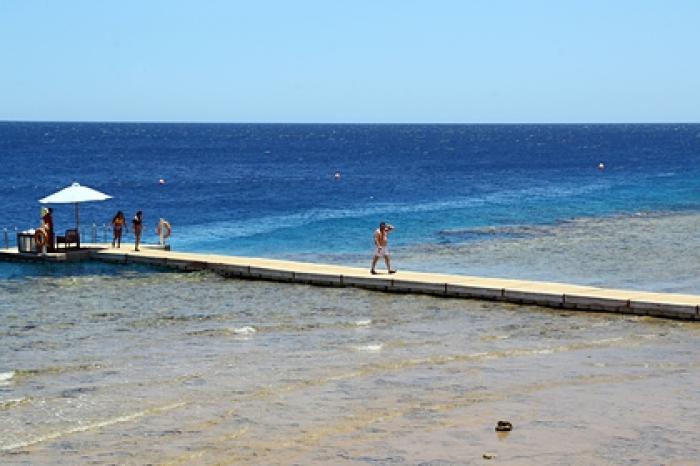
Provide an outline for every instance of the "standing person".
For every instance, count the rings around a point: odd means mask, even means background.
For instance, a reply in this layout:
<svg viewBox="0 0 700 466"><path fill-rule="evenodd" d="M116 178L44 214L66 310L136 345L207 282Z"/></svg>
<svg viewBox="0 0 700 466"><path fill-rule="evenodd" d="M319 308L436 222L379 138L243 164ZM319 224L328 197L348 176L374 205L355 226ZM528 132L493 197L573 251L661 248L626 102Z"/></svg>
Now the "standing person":
<svg viewBox="0 0 700 466"><path fill-rule="evenodd" d="M126 222L125 217L122 211L118 211L111 222L113 227L113 234L112 247L115 247L115 240L116 242L116 247L120 249L120 245L122 236L122 232L126 227Z"/></svg>
<svg viewBox="0 0 700 466"><path fill-rule="evenodd" d="M373 240L374 238L375 252L371 264L371 274L377 274L375 267L380 256L383 256L389 274L393 274L397 270L392 269L390 263L390 255L388 245L388 235L394 228L392 225L382 222L377 230L375 230Z"/></svg>
<svg viewBox="0 0 700 466"><path fill-rule="evenodd" d="M143 226L143 216L142 211L138 210L136 214L132 220L132 224L135 237L135 251L139 251L139 248Z"/></svg>
<svg viewBox="0 0 700 466"><path fill-rule="evenodd" d="M44 213L42 219L44 225L47 230L48 241L47 242L47 252L54 252L54 235L53 220L52 216L53 208L48 208L44 209Z"/></svg>

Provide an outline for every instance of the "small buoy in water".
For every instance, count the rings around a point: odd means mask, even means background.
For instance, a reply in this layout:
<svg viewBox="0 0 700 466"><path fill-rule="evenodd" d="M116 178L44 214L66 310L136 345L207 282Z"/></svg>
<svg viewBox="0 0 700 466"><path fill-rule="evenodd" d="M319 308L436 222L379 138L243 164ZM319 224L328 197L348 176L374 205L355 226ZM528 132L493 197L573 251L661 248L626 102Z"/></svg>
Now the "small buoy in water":
<svg viewBox="0 0 700 466"><path fill-rule="evenodd" d="M167 182L162 178L160 179L159 180L159 184L163 185Z"/></svg>
<svg viewBox="0 0 700 466"><path fill-rule="evenodd" d="M602 162L601 161L598 165L598 169L601 171L603 171L605 168L605 164Z"/></svg>
<svg viewBox="0 0 700 466"><path fill-rule="evenodd" d="M334 175L334 179L339 180L340 180L341 176L341 175L340 171L336 171Z"/></svg>

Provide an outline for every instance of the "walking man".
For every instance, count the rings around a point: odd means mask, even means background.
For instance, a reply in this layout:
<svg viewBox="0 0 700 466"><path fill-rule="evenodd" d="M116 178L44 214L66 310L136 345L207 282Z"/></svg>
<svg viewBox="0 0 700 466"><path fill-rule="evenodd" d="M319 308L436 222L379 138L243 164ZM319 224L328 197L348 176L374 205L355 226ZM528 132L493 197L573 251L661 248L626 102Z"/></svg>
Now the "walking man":
<svg viewBox="0 0 700 466"><path fill-rule="evenodd" d="M389 274L393 274L397 271L391 268L388 244L388 235L394 228L392 225L382 222L374 233L374 240L375 250L371 265L371 274L377 274L375 267L379 257L383 257Z"/></svg>

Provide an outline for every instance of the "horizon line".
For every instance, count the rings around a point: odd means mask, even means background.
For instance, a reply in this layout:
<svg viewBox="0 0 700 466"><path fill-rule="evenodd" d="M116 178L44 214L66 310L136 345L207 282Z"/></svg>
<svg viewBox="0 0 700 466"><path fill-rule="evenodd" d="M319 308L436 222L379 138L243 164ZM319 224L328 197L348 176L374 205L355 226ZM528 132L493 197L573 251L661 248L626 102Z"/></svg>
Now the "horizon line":
<svg viewBox="0 0 700 466"><path fill-rule="evenodd" d="M311 121L303 122L263 121L197 121L175 120L67 120L0 119L0 124L13 123L56 123L103 124L176 124L205 125L209 124L234 125L356 125L370 125L377 126L381 125L394 126L405 125L440 126L466 126L527 125L607 125L691 125L700 124L700 121L670 121L666 122L654 121L603 122L482 122L341 122L315 122Z"/></svg>

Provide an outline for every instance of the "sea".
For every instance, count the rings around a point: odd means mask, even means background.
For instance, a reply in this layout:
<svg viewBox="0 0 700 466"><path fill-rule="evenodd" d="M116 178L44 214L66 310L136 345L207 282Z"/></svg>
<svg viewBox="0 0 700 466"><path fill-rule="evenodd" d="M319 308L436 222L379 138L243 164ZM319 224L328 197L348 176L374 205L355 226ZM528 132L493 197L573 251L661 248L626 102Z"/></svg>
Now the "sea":
<svg viewBox="0 0 700 466"><path fill-rule="evenodd" d="M554 309L475 300L463 300L223 278L207 272L183 273L143 266L88 263L31 264L0 262L0 464L88 464L441 465L464 464L700 464L700 435L694 413L700 412L700 324L692 322ZM40 199L76 182L113 196L108 201L53 205L56 233L79 225L83 241L111 242L110 220L119 209L130 219L138 209L144 212L146 243L157 243L156 226L161 218L172 224L172 250L323 262L370 268L372 235L380 222L391 222L392 265L398 269L570 283L624 289L700 294L700 124L485 125L365 124L212 124L0 122L0 247L16 248L16 234L40 226ZM511 432L495 432L497 421L511 422ZM128 231L120 248L133 249L133 237Z"/></svg>

